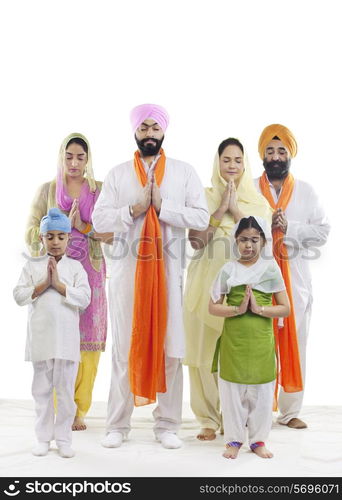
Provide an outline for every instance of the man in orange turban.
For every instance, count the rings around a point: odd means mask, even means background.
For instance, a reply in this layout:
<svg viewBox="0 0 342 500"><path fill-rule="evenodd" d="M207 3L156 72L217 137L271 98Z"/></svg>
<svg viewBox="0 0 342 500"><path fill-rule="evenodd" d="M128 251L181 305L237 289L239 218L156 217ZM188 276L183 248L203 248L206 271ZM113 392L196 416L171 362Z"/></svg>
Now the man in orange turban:
<svg viewBox="0 0 342 500"><path fill-rule="evenodd" d="M255 180L256 186L266 198L274 210L272 221L273 244L274 254L282 270L293 313L282 325L275 322L275 333L278 345L278 354L281 367L279 382L281 386L278 403L279 409L278 422L291 428L299 429L306 428L307 424L298 418L302 406L304 391L305 374L306 356L306 347L311 314L312 294L308 254L311 248L321 246L326 242L330 228L329 224L315 192L308 183L294 178L290 171L291 160L297 155L297 142L292 132L285 125L273 124L266 127L260 136L258 148L265 170L262 176Z"/></svg>

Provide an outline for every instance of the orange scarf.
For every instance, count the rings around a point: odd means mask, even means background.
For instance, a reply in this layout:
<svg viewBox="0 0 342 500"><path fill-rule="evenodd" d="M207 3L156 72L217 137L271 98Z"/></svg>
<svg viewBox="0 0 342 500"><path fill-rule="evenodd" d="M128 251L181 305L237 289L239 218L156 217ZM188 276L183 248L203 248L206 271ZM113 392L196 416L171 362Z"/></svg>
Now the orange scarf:
<svg viewBox="0 0 342 500"><path fill-rule="evenodd" d="M286 246L283 241L284 235L280 229L273 229L273 250L274 256L281 270L285 284L291 308L291 312L289 316L283 319L285 325L279 330L277 318L273 320L275 339L277 360L278 360L278 371L275 396L277 395L278 383L281 384L285 392L297 392L303 390L299 353L297 339L295 316L293 302L291 282L291 276L287 250ZM260 188L262 193L273 209L281 208L284 212L291 198L294 186L294 177L290 173L286 178L283 184L281 194L276 204L275 204L265 171L260 179ZM279 357L280 359L280 371L279 368Z"/></svg>
<svg viewBox="0 0 342 500"><path fill-rule="evenodd" d="M140 406L156 402L156 392L166 392L164 345L167 325L167 295L161 231L159 220L154 207L150 205L145 217L141 233L135 276L134 304L131 341L129 357L129 375L131 391L134 395L135 406ZM140 183L144 187L147 182L147 175L137 150L134 156L134 167ZM162 149L161 154L155 168L155 177L159 187L164 175L166 157Z"/></svg>

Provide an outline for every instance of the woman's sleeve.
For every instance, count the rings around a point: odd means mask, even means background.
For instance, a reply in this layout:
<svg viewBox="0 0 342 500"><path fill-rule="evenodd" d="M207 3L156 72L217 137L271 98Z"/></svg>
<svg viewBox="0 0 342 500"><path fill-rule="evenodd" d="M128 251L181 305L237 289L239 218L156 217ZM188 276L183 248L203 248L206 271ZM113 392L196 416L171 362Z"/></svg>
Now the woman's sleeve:
<svg viewBox="0 0 342 500"><path fill-rule="evenodd" d="M27 224L25 236L25 240L29 248L30 252L33 257L36 257L43 254L39 251L41 246L39 236L39 230L41 218L47 213L47 201L48 197L49 183L45 183L38 189L31 205L30 211Z"/></svg>
<svg viewBox="0 0 342 500"><path fill-rule="evenodd" d="M221 297L221 295L225 295L228 293L228 289L227 282L229 276L224 266L219 272L212 286L210 291L210 295L213 301L213 302L217 302Z"/></svg>

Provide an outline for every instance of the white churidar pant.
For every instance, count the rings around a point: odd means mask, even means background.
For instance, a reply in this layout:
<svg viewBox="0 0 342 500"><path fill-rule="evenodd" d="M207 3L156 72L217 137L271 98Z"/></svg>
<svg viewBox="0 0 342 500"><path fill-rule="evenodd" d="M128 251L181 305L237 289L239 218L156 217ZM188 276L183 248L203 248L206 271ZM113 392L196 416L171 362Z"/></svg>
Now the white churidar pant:
<svg viewBox="0 0 342 500"><path fill-rule="evenodd" d="M166 383L167 393L157 393L158 406L153 410L153 416L155 421L154 432L157 438L163 432L167 430L176 433L181 425L183 382L182 364L180 358L173 358L166 356L165 359ZM130 421L134 406L134 397L130 390L128 370L128 363L119 361L114 352L112 363L112 367L111 384L108 403L106 432L117 431L122 433L126 436L131 428Z"/></svg>
<svg viewBox="0 0 342 500"><path fill-rule="evenodd" d="M280 388L278 400L279 414L277 420L279 423L286 424L293 418L298 417L303 403L304 394L304 390L299 392L289 393L284 392L282 388ZM311 314L311 305L310 305L304 315L301 325L297 329L297 338L300 357L303 386L304 389L305 383L306 361L306 350L310 324Z"/></svg>
<svg viewBox="0 0 342 500"><path fill-rule="evenodd" d="M47 442L55 439L58 446L63 445L70 445L72 440L72 425L76 411L76 406L74 399L75 382L79 363L73 361L58 359L52 359L45 361L33 362L34 372L32 386L32 394L35 402L36 418L35 432L39 442ZM55 418L53 398L53 391L54 387L57 395L57 413Z"/></svg>

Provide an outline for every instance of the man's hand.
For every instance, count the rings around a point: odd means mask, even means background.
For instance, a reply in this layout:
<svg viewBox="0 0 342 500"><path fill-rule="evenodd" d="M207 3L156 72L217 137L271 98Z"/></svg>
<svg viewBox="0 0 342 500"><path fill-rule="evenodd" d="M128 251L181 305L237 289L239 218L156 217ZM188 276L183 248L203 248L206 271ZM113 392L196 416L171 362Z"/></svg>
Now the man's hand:
<svg viewBox="0 0 342 500"><path fill-rule="evenodd" d="M157 214L159 215L161 207L162 199L160 193L160 189L158 185L156 180L155 175L153 175L152 180L152 203L155 209Z"/></svg>
<svg viewBox="0 0 342 500"><path fill-rule="evenodd" d="M152 181L149 179L147 183L141 190L141 194L140 199L137 204L133 205L132 208L133 214L133 218L137 218L138 217L142 214L146 212L151 204L152 186Z"/></svg>
<svg viewBox="0 0 342 500"><path fill-rule="evenodd" d="M272 218L272 229L279 229L285 234L286 234L288 223L285 214L281 208L279 208L273 213Z"/></svg>

